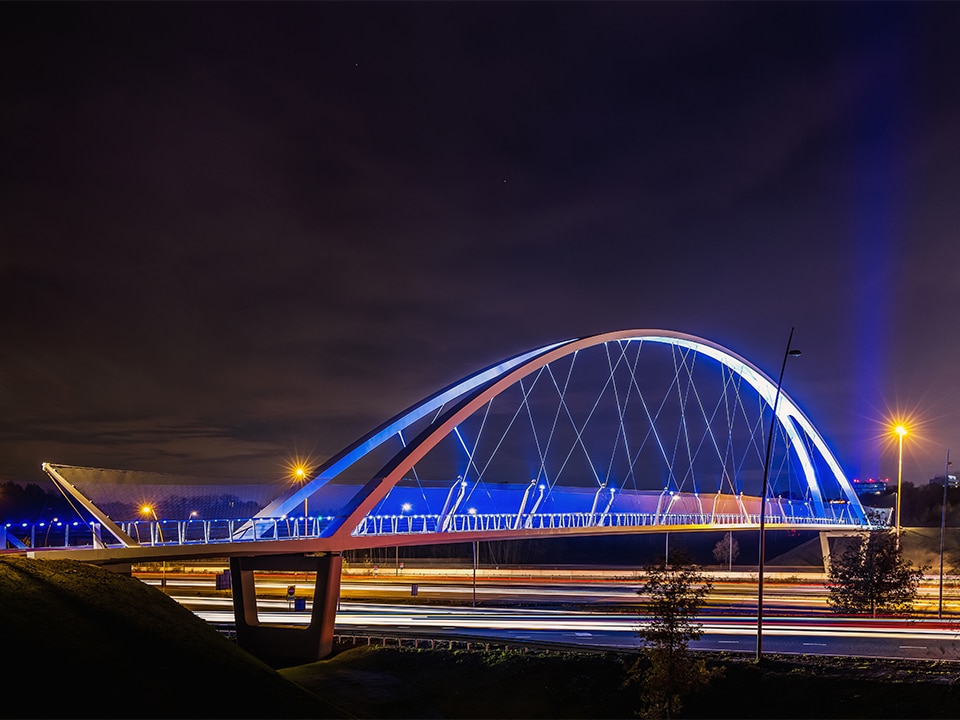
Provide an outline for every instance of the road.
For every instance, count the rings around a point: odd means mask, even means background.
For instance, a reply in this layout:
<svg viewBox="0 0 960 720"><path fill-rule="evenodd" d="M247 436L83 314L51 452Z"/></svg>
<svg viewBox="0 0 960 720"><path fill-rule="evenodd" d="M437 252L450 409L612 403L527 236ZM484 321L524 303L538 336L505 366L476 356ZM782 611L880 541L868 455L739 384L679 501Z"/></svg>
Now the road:
<svg viewBox="0 0 960 720"><path fill-rule="evenodd" d="M420 606L343 602L336 617L337 634L435 638L470 638L506 644L539 643L621 651L637 649L638 616L597 612L494 607ZM960 660L960 623L929 620L769 617L764 620L764 651L768 653L829 655L892 658ZM704 631L703 638L690 644L693 649L753 653L756 646L756 621L745 617L705 615L700 618ZM234 620L230 598L181 598L176 599L211 624L228 624ZM309 623L309 602L306 613L291 611L287 600L263 599L259 601L261 622L296 625Z"/></svg>
<svg viewBox="0 0 960 720"><path fill-rule="evenodd" d="M614 579L599 579L589 574L568 578L500 575L479 580L474 588L470 578L462 575L400 576L386 574L378 577L345 575L341 583L341 599L346 600L373 600L397 602L413 602L412 587L417 586L416 603L448 602L455 604L472 603L474 596L479 605L503 605L532 604L541 605L634 608L640 599L636 593L643 583L634 576L621 576ZM822 580L814 577L767 579L764 592L765 615L834 615L827 602L827 595ZM757 595L756 580L746 576L734 579L724 576L714 578L712 590L707 599L707 610L720 614L755 615ZM283 596L290 585L295 585L297 596L310 597L313 579L300 574L257 575L257 592L264 596ZM168 592L213 594L214 580L210 573L166 573ZM921 585L915 611L920 616L936 616L938 601L938 586L933 579ZM944 615L960 617L960 591L951 585L945 590ZM155 585L160 585L161 573L137 573L138 578Z"/></svg>
<svg viewBox="0 0 960 720"><path fill-rule="evenodd" d="M474 585L451 579L410 582L410 578L344 579L335 632L341 634L435 638L473 638L494 643L545 643L594 649L629 650L638 648L636 628L641 618L629 609L637 604L636 585L620 582L486 581L476 587L477 607L472 607ZM934 617L903 619L838 618L829 609L822 583L765 584L764 652L894 658L960 660L960 617L939 621ZM706 613L700 618L704 631L703 639L690 644L696 649L754 653L756 645L756 585L749 582L717 582ZM214 625L233 622L232 601L228 593L212 593L213 578L187 575L167 575L166 592L201 617ZM294 612L283 594L293 584L299 597L310 597L313 584L301 575L296 579L290 576L269 576L258 580L260 619L264 623L308 624L310 603L306 612ZM924 587L924 603L928 611L936 609L936 588ZM152 584L161 584L158 573L141 578ZM952 598L947 604L948 614L958 610ZM416 598L410 597L412 583L418 585Z"/></svg>

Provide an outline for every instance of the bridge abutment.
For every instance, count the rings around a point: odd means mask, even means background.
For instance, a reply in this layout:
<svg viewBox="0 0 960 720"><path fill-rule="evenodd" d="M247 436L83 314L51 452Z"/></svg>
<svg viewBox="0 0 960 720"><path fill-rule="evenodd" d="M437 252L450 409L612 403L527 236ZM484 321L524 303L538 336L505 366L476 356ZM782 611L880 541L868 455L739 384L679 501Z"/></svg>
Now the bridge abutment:
<svg viewBox="0 0 960 720"><path fill-rule="evenodd" d="M328 553L314 556L294 555L272 555L230 558L230 569L237 642L239 646L269 664L298 664L316 661L330 654L332 650L335 620L339 598L341 567L342 560L340 553ZM254 571L295 572L316 573L311 620L307 627L291 625L261 623L258 616Z"/></svg>

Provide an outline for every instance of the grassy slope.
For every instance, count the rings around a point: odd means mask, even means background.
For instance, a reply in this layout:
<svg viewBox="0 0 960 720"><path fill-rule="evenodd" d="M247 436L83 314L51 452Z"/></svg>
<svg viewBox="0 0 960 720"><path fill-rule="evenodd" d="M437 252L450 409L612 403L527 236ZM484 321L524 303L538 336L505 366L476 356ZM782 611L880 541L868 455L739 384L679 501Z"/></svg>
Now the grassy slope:
<svg viewBox="0 0 960 720"><path fill-rule="evenodd" d="M73 561L34 561L17 558L0 559L0 638L4 656L0 705L3 717L43 718L218 717L240 718L271 717L338 717L337 712L247 653L163 593L132 578Z"/></svg>

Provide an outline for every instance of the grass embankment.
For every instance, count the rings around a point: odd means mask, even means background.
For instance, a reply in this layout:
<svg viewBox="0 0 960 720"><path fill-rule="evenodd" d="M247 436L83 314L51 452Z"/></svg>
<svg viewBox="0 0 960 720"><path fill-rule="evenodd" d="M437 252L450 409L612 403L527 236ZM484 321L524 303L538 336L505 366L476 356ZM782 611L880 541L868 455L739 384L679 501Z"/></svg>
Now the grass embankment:
<svg viewBox="0 0 960 720"><path fill-rule="evenodd" d="M0 630L3 648L1 714L7 718L296 718L345 716L246 652L168 596L135 579L74 561L45 561L8 557L0 561Z"/></svg>
<svg viewBox="0 0 960 720"><path fill-rule="evenodd" d="M637 687L622 684L635 655L612 654L421 650L367 647L344 649L329 659L277 671L255 659L163 593L135 579L72 561L37 561L9 558L0 560L0 638L4 652L2 718L503 718L631 718L639 707ZM888 661L770 656L759 667L748 657L708 655L710 664L724 666L726 672L699 695L687 699L682 718L960 718L960 683L957 663Z"/></svg>

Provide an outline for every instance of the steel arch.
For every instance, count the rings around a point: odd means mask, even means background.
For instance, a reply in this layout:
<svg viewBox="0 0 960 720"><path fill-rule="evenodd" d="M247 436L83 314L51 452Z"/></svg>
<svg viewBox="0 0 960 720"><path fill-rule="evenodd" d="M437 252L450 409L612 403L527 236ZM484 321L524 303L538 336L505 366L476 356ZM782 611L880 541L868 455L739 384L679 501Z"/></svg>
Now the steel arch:
<svg viewBox="0 0 960 720"><path fill-rule="evenodd" d="M357 525L416 464L460 423L514 383L556 360L584 349L610 342L635 341L665 344L688 349L716 360L744 379L769 407L773 405L777 384L760 369L742 357L718 344L693 335L660 329L636 329L611 332L576 338L544 346L516 356L471 375L399 414L327 461L309 483L284 493L258 513L257 517L275 517L293 512L304 500L382 444L434 411L439 415L362 487L348 506L328 527L323 536L335 538L348 536ZM811 457L802 441L801 432L812 442L832 473L857 521L867 525L859 500L832 452L818 431L789 395L781 390L777 419L790 439L802 469L817 514L824 515L824 502Z"/></svg>

